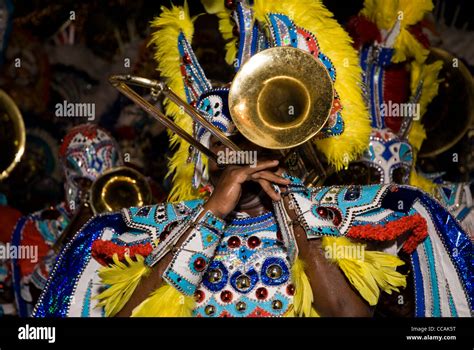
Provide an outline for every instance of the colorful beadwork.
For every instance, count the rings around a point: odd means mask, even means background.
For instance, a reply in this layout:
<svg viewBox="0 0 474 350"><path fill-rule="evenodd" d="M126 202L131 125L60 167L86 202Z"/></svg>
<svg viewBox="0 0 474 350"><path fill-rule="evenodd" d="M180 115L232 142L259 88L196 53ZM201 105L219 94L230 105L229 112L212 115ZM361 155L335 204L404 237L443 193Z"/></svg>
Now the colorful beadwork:
<svg viewBox="0 0 474 350"><path fill-rule="evenodd" d="M210 317L247 317L253 315L281 316L285 313L292 302L292 298L288 291L290 276L289 267L285 248L277 238L277 224L274 217L270 212L257 217L235 219L226 227L221 244L216 250L214 258L205 274L200 288L205 297L200 299L194 312L195 316ZM214 311L212 314L207 313L206 308L212 307ZM232 300L228 297L232 293Z"/></svg>
<svg viewBox="0 0 474 350"><path fill-rule="evenodd" d="M401 235L408 234L401 247L412 257L417 316L437 316L470 315L473 295L473 285L469 277L472 244L457 222L439 203L420 191L408 186L365 186L305 188L299 179L289 177L292 181L287 190L296 207L299 218L310 240L323 235L342 236L381 242L396 242ZM179 252L174 254L174 260L163 277L180 292L195 296L196 304L194 315L202 317L255 317L284 316L292 304L295 291L290 274L292 261L286 241L292 237L278 238L278 233L282 231L280 207L275 206L275 210L256 217L235 218L225 224L209 215L203 216L183 250L192 247L186 256ZM189 229L199 213L199 201L153 206L144 210L137 208L117 214L98 217L85 226L64 249L36 308L35 316L77 316L89 309L90 316L103 316L103 310L96 308L94 296L98 294L101 286L96 273L101 264L91 256L91 246L98 241L127 242L133 246L134 242L144 242L143 233L150 237L159 237L169 224L160 215L155 215L157 211L171 213L167 220L176 220L175 210L188 210L188 214L146 258L147 263L151 266L163 256L165 241L176 239L180 231ZM221 238L214 240L206 240L209 232ZM93 278L92 290L88 287ZM204 247L206 241L210 246Z"/></svg>

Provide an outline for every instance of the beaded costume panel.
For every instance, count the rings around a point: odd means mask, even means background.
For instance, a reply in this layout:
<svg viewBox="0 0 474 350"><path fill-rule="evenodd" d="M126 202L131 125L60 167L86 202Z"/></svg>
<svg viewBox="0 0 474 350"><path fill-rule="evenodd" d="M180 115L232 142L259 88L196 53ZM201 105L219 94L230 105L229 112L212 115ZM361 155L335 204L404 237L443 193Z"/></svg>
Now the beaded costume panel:
<svg viewBox="0 0 474 350"><path fill-rule="evenodd" d="M196 293L197 306L193 313L199 317L261 317L282 316L291 307L294 288L290 281L290 267L286 250L279 236L277 223L272 213L269 212L260 216L237 219L233 219L226 228L220 244L217 249L214 257Z"/></svg>
<svg viewBox="0 0 474 350"><path fill-rule="evenodd" d="M307 188L296 178L291 178L292 182L288 189L309 239L321 237L343 237L365 241L393 242L394 255L401 249L411 255L416 303L415 316L466 316L470 314L474 286L469 278L472 244L457 222L439 203L420 191L408 186L366 186ZM264 316L283 316L292 311L293 294L298 292L291 284L292 261L288 256L289 251L282 234L281 211L276 206L274 211L257 217L236 218L227 221L219 234L220 240L204 269L200 278L192 285L196 302L193 312L194 316L228 316L241 317ZM126 210L122 213L96 217L80 231L62 252L36 308L33 316L105 316L103 308L97 306L96 296L108 288L99 278L98 271L113 262L114 254L123 264L126 255L134 260L139 255L154 264L162 245L156 242L173 236L195 213L202 201L190 201L177 204L163 204ZM181 270L181 282L186 278L187 269Z"/></svg>

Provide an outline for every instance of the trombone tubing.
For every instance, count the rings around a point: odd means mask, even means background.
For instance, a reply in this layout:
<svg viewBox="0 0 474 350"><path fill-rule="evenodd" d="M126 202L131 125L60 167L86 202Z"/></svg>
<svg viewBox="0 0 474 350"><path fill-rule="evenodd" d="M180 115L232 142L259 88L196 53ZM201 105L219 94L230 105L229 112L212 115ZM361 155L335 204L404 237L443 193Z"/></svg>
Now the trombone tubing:
<svg viewBox="0 0 474 350"><path fill-rule="evenodd" d="M133 101L140 107L152 116L166 127L173 131L190 144L197 148L200 151L210 158L217 162L217 155L199 142L190 135L183 129L168 118L159 110L154 106L152 105L141 96L132 89L125 83L121 81L112 80L115 77L111 77L110 80L114 87L118 89L120 92Z"/></svg>
<svg viewBox="0 0 474 350"><path fill-rule="evenodd" d="M175 93L162 82L141 77L128 75L115 75L108 78L111 84L125 94L123 87L128 84L140 86L154 90L159 93L163 93L167 97L175 104L182 107L185 113L186 113L196 122L197 122L207 129L207 130L227 147L236 152L241 151L241 149L227 137L216 127L206 119L193 107L184 101ZM149 103L128 87L129 92L133 92L135 96L138 96L148 107ZM176 132L172 127L169 127L181 137L185 138L180 132ZM150 113L147 107L140 105L143 108ZM159 110L155 110L159 115L163 115ZM130 95L126 95L134 101L136 101ZM185 139L191 144L195 145L195 143ZM189 136L190 135L180 128L185 133ZM200 151L201 147L196 146ZM168 122L170 120L165 117ZM194 140L201 145L201 144L191 137Z"/></svg>

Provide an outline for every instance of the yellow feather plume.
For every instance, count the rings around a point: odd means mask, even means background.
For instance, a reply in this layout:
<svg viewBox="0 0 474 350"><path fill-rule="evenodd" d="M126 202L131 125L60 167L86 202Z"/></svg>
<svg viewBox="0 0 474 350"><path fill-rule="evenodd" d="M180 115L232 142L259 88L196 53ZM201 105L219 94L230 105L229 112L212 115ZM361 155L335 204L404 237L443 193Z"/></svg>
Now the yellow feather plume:
<svg viewBox="0 0 474 350"><path fill-rule="evenodd" d="M265 15L270 12L285 14L294 21L296 25L308 30L316 35L322 52L330 58L335 67L337 76L335 84L335 88L340 96L343 107L344 130L341 135L315 141L317 148L325 154L329 163L339 170L351 161L356 160L361 153L368 147L369 137L371 131L369 117L363 99L361 89L361 70L358 55L351 45L351 39L320 1L310 0L255 0L254 5L255 16L260 21L265 21Z"/></svg>
<svg viewBox="0 0 474 350"><path fill-rule="evenodd" d="M408 142L412 145L413 149L413 164L416 164L417 154L419 151L423 142L426 138L426 132L423 126L419 120L412 123L410 131L408 135ZM433 182L421 175L417 173L414 165L410 173L409 184L412 186L417 187L421 189L430 194L434 194L436 190L436 186Z"/></svg>
<svg viewBox="0 0 474 350"><path fill-rule="evenodd" d="M312 306L313 300L313 295L309 280L304 270L305 268L304 263L301 259L297 258L294 263L291 271L292 281L295 287L295 293L293 299L293 310L285 316L310 317L319 317L319 316Z"/></svg>
<svg viewBox="0 0 474 350"><path fill-rule="evenodd" d="M131 316L134 317L192 317L192 312L195 306L195 301L193 297L183 295L173 287L169 285L163 285L155 291L139 305L134 309Z"/></svg>
<svg viewBox="0 0 474 350"><path fill-rule="evenodd" d="M224 1L220 0L201 0L201 2L207 13L212 14L216 14L220 12L222 12L226 10L225 6Z"/></svg>
<svg viewBox="0 0 474 350"><path fill-rule="evenodd" d="M398 287L406 287L406 276L396 271L396 267L405 263L397 257L386 253L374 251L369 251L365 250L365 245L359 243L355 243L344 237L323 237L322 242L323 248L330 253L331 261L335 262L344 273L350 282L367 302L372 306L377 304L380 294L380 290L390 294L394 291L399 291ZM356 248L364 253L361 257L345 254L339 254L333 251L334 247L338 250L339 248L350 247L352 252Z"/></svg>
<svg viewBox="0 0 474 350"><path fill-rule="evenodd" d="M154 57L158 65L158 69L170 88L183 99L186 100L183 78L180 71L180 59L178 45L178 37L182 31L188 41L191 43L194 31L194 22L196 18L190 18L187 2L185 2L183 7L172 6L170 9L162 7L162 14L151 22L151 27L156 29L149 44L155 46L155 52ZM201 197L201 194L191 186L195 166L191 163L187 163L189 144L174 134L170 134L170 144L176 147L176 150L169 162L169 168L168 175L173 175L173 187L169 196L169 201L178 201L194 199ZM169 100L165 100L165 109L167 114L173 117L176 123L187 132L192 133L193 120L176 105Z"/></svg>
<svg viewBox="0 0 474 350"><path fill-rule="evenodd" d="M414 149L415 155L420 149L423 142L426 138L426 132L422 124L418 121L414 121L411 126L410 130L408 134L408 141L412 146Z"/></svg>
<svg viewBox="0 0 474 350"><path fill-rule="evenodd" d="M238 38L234 36L233 31L233 24L228 10L221 12L217 13L219 20L219 29L226 43L225 46L225 60L228 65L233 65L237 55L237 46Z"/></svg>
<svg viewBox="0 0 474 350"><path fill-rule="evenodd" d="M428 54L428 50L423 47L408 30L408 27L415 24L421 20L427 12L430 12L433 8L432 0L420 0L416 1L408 0L365 0L361 14L376 24L379 29L390 30L399 19L400 21L400 32L394 44L395 51L392 61L395 63L404 61L408 58L413 58L419 62L423 62Z"/></svg>
<svg viewBox="0 0 474 350"><path fill-rule="evenodd" d="M432 195L436 195L437 189L436 185L432 181L425 177L419 174L416 170L412 170L410 174L409 183L412 186L419 188L428 193Z"/></svg>
<svg viewBox="0 0 474 350"><path fill-rule="evenodd" d="M142 277L146 276L150 273L151 269L145 265L143 256L139 255L135 255L136 261L132 260L128 255L125 255L126 264L119 261L117 254L114 254L113 259L114 264L112 264L108 267L104 267L99 270L99 276L104 284L110 286L104 291L94 298L99 300L98 306L104 306L106 317L114 317L125 305L138 285Z"/></svg>

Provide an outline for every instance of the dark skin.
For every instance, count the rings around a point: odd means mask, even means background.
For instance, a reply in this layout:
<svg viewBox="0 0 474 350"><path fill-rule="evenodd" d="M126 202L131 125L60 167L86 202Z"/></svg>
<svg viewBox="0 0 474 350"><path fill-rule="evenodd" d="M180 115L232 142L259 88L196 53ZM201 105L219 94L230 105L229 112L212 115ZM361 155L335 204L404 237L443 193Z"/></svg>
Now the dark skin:
<svg viewBox="0 0 474 350"><path fill-rule="evenodd" d="M213 192L204 205L204 210L210 210L217 216L224 219L234 211L244 212L252 216L256 216L273 209L271 202L280 200L281 196L273 191L272 184L276 184L283 187L289 184L289 180L280 177L284 170L278 166L278 162L272 154L265 150L259 149L257 165L253 168L248 166L228 166L222 169L214 161L209 161L209 171L211 183L215 186ZM306 265L305 271L309 279L313 294L313 306L320 316L359 317L368 317L373 315L373 310L351 286L340 269L326 259L319 239L308 240L305 231L297 222L295 212L289 209L289 197L283 197L285 206L294 224L294 232L299 251L299 257ZM153 267L150 275L142 280L123 309L116 315L119 317L128 317L139 304L164 283L161 277L173 257L170 251L164 258ZM210 149L214 152L225 151L225 146L212 136ZM240 138L234 141L244 150L257 149L257 147L244 139ZM182 244L191 230L188 230L176 245Z"/></svg>

